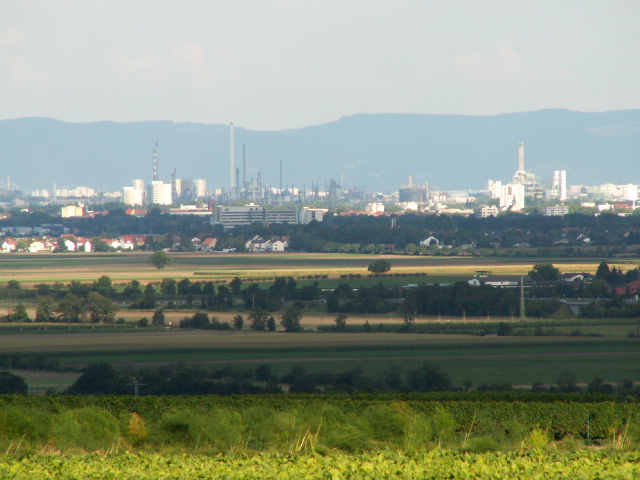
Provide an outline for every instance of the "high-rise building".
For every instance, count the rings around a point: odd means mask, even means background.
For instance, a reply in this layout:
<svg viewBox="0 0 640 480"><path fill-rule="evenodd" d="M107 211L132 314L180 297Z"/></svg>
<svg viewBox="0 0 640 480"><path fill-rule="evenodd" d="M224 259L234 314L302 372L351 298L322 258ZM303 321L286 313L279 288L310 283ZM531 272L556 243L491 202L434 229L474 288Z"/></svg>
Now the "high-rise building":
<svg viewBox="0 0 640 480"><path fill-rule="evenodd" d="M123 190L123 201L126 205L137 206L143 206L146 202L146 194L144 186L144 181L139 179L132 180L132 186L125 186Z"/></svg>
<svg viewBox="0 0 640 480"><path fill-rule="evenodd" d="M207 187L206 180L202 179L196 179L193 181L193 185L195 190L195 196L198 197L205 197L206 195L206 191Z"/></svg>
<svg viewBox="0 0 640 480"><path fill-rule="evenodd" d="M171 183L165 183L161 181L152 181L152 203L159 205L168 205L172 204L172 187Z"/></svg>
<svg viewBox="0 0 640 480"><path fill-rule="evenodd" d="M567 197L566 171L554 171L552 181L552 196L562 201L566 201Z"/></svg>
<svg viewBox="0 0 640 480"><path fill-rule="evenodd" d="M505 210L511 208L511 210L516 211L522 210L525 206L525 185L511 183L510 184L504 185L500 187L499 197L500 201L500 207Z"/></svg>

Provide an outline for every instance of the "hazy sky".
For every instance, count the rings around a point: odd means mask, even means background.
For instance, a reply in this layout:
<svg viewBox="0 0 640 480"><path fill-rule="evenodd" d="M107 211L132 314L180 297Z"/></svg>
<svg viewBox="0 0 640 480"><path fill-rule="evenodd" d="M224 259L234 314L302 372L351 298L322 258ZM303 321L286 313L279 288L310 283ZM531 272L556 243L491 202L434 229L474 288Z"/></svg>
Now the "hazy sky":
<svg viewBox="0 0 640 480"><path fill-rule="evenodd" d="M230 123L253 129L277 130L323 123L356 113L380 113L491 114L554 108L588 111L640 108L640 1L486 0L462 1L392 0L179 0L0 0L0 119L40 115L75 122L99 121L170 120L181 122Z"/></svg>

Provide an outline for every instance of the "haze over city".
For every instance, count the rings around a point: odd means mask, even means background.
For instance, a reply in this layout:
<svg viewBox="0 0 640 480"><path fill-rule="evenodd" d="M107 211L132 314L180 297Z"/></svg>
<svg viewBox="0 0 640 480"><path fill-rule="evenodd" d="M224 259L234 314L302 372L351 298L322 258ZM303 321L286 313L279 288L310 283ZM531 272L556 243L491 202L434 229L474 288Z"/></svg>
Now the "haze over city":
<svg viewBox="0 0 640 480"><path fill-rule="evenodd" d="M342 191L394 192L412 175L414 183L449 190L486 190L487 180L511 178L518 143L527 143L528 170L540 178L540 188L548 188L554 171L566 171L569 185L640 183L635 177L626 178L636 161L640 135L640 74L639 35L634 24L640 10L635 2L479 2L300 2L252 0L229 4L189 1L178 6L168 2L36 2L7 2L0 14L0 85L5 97L0 108L0 177L7 190L46 192L83 186L101 193L119 191L133 179L167 181L172 177L203 180L217 201L254 198L249 189L327 190L334 180ZM229 124L237 126L234 144L239 162L230 159ZM454 174L448 166L453 162L460 167Z"/></svg>
<svg viewBox="0 0 640 480"><path fill-rule="evenodd" d="M640 4L630 1L595 2L419 1L324 1L248 0L237 2L180 1L131 1L4 2L0 14L0 87L3 93L0 118L48 117L71 122L163 120L235 125L258 130L297 128L333 121L357 113L410 113L486 115L553 108L588 111L640 108L640 35L637 28Z"/></svg>

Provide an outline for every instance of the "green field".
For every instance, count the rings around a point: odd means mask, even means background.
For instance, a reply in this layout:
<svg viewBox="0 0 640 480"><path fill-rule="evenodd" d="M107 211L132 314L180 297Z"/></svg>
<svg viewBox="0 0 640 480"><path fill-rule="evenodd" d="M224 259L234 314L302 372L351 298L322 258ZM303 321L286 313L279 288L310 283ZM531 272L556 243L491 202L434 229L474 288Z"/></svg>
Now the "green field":
<svg viewBox="0 0 640 480"><path fill-rule="evenodd" d="M361 368L365 374L375 374L395 368L402 372L414 369L426 361L439 365L459 387L467 380L476 386L480 384L510 383L514 385L551 384L556 382L559 374L564 371L575 372L578 383L586 383L597 376L609 382L640 378L640 340L617 337L483 337L479 336L377 333L302 333L298 334L276 333L158 332L141 333L43 334L14 336L0 348L0 354L40 355L57 359L62 367L80 368L84 365L105 362L123 366L147 366L185 362L206 365L210 368L219 368L230 363L241 369L253 370L260 364L271 363L276 374L286 374L294 365L302 365L310 372L342 373L350 369Z"/></svg>

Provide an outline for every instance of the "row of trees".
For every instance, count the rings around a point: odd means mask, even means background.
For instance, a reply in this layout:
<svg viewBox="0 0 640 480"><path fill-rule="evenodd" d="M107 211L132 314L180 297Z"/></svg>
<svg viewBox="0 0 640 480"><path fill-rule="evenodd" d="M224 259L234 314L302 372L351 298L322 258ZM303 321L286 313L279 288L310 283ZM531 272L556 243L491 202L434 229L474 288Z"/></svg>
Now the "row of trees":
<svg viewBox="0 0 640 480"><path fill-rule="evenodd" d="M239 368L229 364L220 368L207 369L203 367L171 365L144 367L133 370L121 371L109 364L97 364L87 367L75 383L69 387L65 393L75 395L127 394L146 395L199 395L214 394L223 395L269 393L284 393L284 388L291 393L350 392L393 392L498 391L502 392L515 390L512 384L504 382L474 384L470 379L455 386L448 373L435 364L425 362L415 368L405 370L395 364L374 374L368 374L361 368L351 368L340 372L310 371L301 365L295 365L285 374L277 375L270 364L262 364L253 369ZM584 386L579 385L575 373L568 371L559 372L556 384L534 383L529 391L537 393L581 393L629 396L640 397L640 388L627 378L615 384L609 383L600 377L594 377ZM7 372L0 372L0 394L15 393L27 393L27 386L23 379Z"/></svg>

